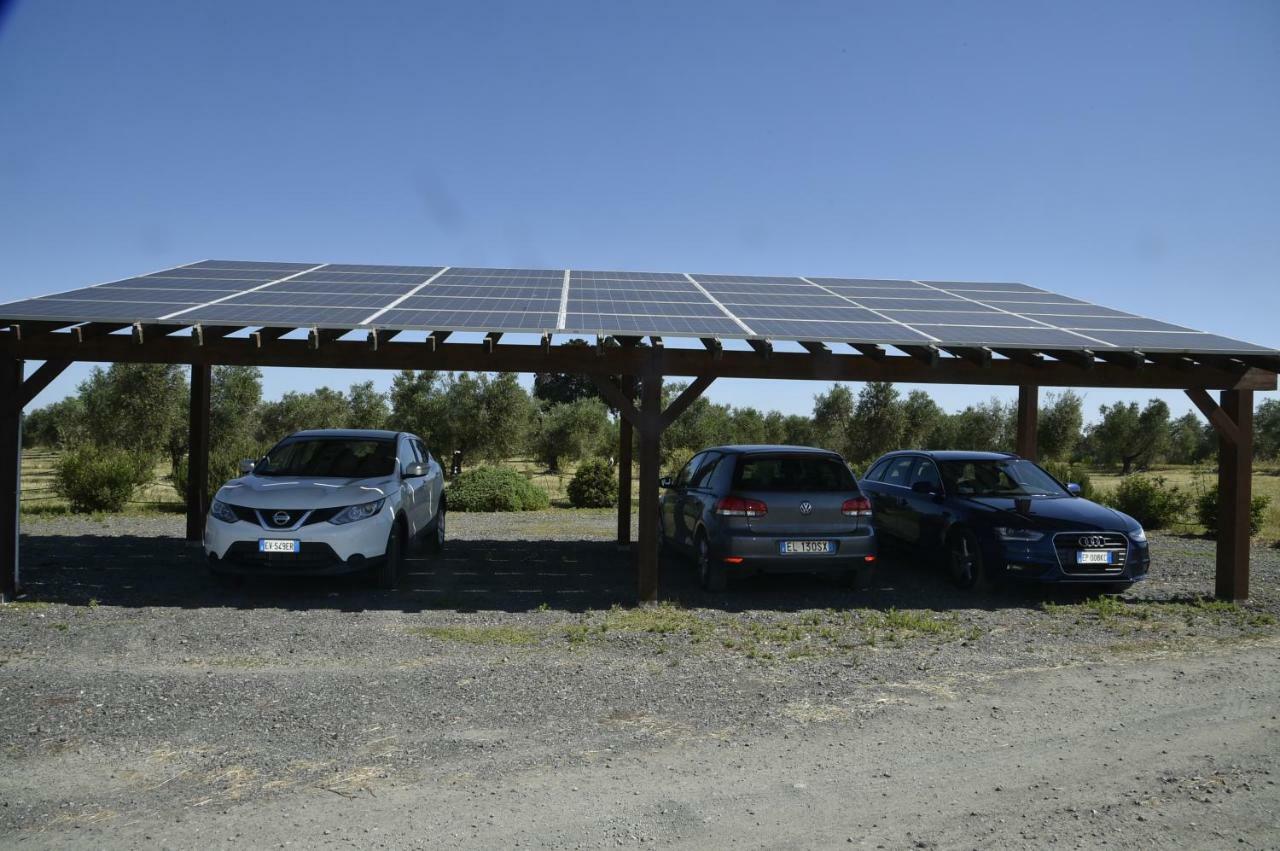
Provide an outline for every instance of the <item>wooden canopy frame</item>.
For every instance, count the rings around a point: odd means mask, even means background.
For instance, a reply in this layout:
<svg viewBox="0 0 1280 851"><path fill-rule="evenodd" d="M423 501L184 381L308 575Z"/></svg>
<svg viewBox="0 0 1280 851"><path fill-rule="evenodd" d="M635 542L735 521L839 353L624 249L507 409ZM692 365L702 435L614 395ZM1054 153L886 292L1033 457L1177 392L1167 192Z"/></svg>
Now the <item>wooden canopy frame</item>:
<svg viewBox="0 0 1280 851"><path fill-rule="evenodd" d="M1280 355L1169 354L1083 351L909 346L896 356L877 345L852 343L847 354L818 343L803 343L804 352L775 352L768 340L748 340L752 351L728 351L718 339L703 339L703 349L667 349L657 336L642 348L637 337L617 338L621 345L561 346L545 334L539 345L503 344L499 333L490 333L479 343L448 342L451 332L434 332L422 342L396 341L397 332L360 329L364 339L348 339L353 329L306 328L306 339L285 339L294 328L48 322L22 322L0 333L0 600L11 599L20 589L18 552L22 409L73 361L184 364L191 365L190 438L186 536L195 543L202 538L208 475L211 368L216 364L288 367L573 373L592 377L607 401L620 412L618 543L630 547L632 437L639 435L639 539L635 548L638 597L643 601L657 600L660 584L657 535L660 437L664 429L718 377L1018 386L1016 445L1020 455L1035 459L1038 400L1040 386L1184 390L1218 432L1220 501L1215 592L1222 599L1239 600L1248 597L1253 391L1276 389ZM690 376L693 382L663 411L661 385L666 376ZM25 376L25 361L43 362L30 376ZM1220 391L1218 403L1209 391Z"/></svg>

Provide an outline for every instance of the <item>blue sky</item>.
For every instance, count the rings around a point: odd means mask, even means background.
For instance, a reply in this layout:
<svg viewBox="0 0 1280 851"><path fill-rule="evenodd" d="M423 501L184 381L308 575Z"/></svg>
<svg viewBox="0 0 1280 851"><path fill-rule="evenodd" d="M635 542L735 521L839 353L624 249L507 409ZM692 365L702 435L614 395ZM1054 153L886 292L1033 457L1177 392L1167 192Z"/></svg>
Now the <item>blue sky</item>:
<svg viewBox="0 0 1280 851"><path fill-rule="evenodd" d="M533 266L1018 281L1274 347L1280 345L1280 5L1273 2L979 3L322 3L19 2L0 23L0 293L6 301L210 257L342 262ZM820 383L722 381L708 393L716 400L807 413ZM271 369L266 393L390 376ZM1007 392L989 388L932 387L948 409ZM65 396L88 369L77 367L51 386L35 404ZM1089 391L1089 404L1158 395ZM1190 408L1178 394L1167 394L1176 411Z"/></svg>

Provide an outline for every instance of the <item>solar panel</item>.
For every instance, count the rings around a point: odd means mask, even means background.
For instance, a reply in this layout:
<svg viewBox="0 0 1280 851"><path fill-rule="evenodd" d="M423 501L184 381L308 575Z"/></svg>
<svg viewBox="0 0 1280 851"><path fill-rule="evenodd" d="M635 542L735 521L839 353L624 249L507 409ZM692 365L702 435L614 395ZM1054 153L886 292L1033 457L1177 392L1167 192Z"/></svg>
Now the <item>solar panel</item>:
<svg viewBox="0 0 1280 851"><path fill-rule="evenodd" d="M1018 282L966 282L589 270L566 270L205 260L81 289L0 305L0 324L32 320L62 322L229 324L276 327L691 336L902 345L985 346L1010 348L1240 354L1275 353L1270 349L1101 306Z"/></svg>

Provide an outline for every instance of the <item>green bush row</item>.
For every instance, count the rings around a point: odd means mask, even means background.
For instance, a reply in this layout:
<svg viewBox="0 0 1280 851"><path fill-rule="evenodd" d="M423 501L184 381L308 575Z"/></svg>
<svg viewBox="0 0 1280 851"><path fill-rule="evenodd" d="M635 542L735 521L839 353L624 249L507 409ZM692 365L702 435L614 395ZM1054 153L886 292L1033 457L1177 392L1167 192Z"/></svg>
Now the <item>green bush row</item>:
<svg viewBox="0 0 1280 851"><path fill-rule="evenodd" d="M514 469L482 466L464 472L455 478L446 489L447 504L450 511L491 512L507 512L539 510L549 508L550 502L547 492L526 479Z"/></svg>

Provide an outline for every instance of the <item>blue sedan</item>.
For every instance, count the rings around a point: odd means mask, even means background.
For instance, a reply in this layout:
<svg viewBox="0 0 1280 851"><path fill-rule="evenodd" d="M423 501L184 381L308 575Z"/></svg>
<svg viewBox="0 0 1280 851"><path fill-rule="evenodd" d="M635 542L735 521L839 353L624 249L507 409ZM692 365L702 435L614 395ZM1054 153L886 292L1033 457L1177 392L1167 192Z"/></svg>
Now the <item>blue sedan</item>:
<svg viewBox="0 0 1280 851"><path fill-rule="evenodd" d="M1079 497L1077 485L1063 484L1034 463L1013 454L947 451L898 451L883 456L872 465L859 485L871 501L877 535L883 543L896 543L940 557L958 587L971 588L989 580L1006 578L1039 582L1106 584L1118 590L1146 577L1150 562L1147 538L1140 524L1127 515Z"/></svg>

